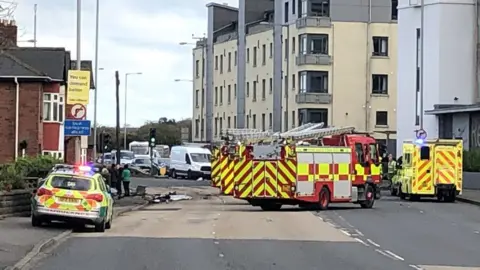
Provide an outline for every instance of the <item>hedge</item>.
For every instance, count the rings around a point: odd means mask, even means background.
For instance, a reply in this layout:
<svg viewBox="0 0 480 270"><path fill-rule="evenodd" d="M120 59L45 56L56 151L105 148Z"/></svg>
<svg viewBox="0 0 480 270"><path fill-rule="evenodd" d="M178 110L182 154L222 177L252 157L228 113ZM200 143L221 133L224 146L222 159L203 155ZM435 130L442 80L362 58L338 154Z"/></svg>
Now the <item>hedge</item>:
<svg viewBox="0 0 480 270"><path fill-rule="evenodd" d="M0 165L0 191L4 190L9 191L15 189L21 189L25 188L25 183L24 179L27 177L36 177L41 178L45 177L54 165L62 162L50 156L46 155L40 155L36 157L29 157L19 158L16 162L7 164Z"/></svg>

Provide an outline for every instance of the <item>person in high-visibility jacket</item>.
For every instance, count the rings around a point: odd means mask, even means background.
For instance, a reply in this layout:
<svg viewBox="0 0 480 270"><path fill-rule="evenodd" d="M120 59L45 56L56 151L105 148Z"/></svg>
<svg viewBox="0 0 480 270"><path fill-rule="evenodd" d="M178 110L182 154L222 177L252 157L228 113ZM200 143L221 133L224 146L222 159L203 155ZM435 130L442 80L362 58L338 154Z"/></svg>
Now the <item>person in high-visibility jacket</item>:
<svg viewBox="0 0 480 270"><path fill-rule="evenodd" d="M388 161L387 174L388 178L390 181L392 180L394 175L395 175L397 170L396 166L396 162L393 158L392 154L389 154L388 157Z"/></svg>

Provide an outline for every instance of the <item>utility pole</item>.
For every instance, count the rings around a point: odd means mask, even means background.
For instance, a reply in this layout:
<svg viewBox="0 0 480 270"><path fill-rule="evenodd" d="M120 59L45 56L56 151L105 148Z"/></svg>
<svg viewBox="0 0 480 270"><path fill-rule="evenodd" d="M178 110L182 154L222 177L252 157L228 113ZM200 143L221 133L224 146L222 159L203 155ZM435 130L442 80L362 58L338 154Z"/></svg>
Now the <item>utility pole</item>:
<svg viewBox="0 0 480 270"><path fill-rule="evenodd" d="M97 141L97 117L98 109L97 111L98 99L98 89L99 85L98 78L99 67L98 63L99 39L99 4L100 0L96 0L96 18L95 29L96 27L95 34L95 68L94 81L95 85L94 100L94 133L93 152L94 160L96 160L98 151L97 146L98 142Z"/></svg>
<svg viewBox="0 0 480 270"><path fill-rule="evenodd" d="M420 51L421 51L420 56L420 98L419 96L420 103L419 105L420 109L419 122L420 130L424 130L424 31L424 7L425 5L424 0L421 0L421 19L420 46L421 46Z"/></svg>
<svg viewBox="0 0 480 270"><path fill-rule="evenodd" d="M117 164L120 164L120 156L121 158L120 151L120 89L119 72L115 71L116 91L116 158Z"/></svg>

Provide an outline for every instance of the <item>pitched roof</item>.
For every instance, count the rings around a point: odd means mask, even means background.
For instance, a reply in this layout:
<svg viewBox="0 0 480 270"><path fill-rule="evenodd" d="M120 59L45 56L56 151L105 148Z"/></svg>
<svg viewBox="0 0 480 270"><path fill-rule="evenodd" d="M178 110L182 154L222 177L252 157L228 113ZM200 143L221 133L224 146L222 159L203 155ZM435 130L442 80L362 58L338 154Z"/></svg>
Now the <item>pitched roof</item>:
<svg viewBox="0 0 480 270"><path fill-rule="evenodd" d="M3 76L9 76L13 77L18 76L46 77L46 78L50 76L25 63L16 57L10 54L4 50L0 50L0 74Z"/></svg>

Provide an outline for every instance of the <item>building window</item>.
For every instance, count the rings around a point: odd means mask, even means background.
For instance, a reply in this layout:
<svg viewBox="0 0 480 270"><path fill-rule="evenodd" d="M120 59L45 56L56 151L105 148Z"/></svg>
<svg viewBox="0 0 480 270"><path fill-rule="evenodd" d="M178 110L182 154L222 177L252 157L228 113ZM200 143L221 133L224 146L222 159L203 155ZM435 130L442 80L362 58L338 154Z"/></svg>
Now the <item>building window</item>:
<svg viewBox="0 0 480 270"><path fill-rule="evenodd" d="M204 106L205 104L205 89L202 89L201 96L202 94L201 99L201 105Z"/></svg>
<svg viewBox="0 0 480 270"><path fill-rule="evenodd" d="M46 122L56 122L63 123L64 121L64 98L63 96L59 94L45 93L43 96L43 121Z"/></svg>
<svg viewBox="0 0 480 270"><path fill-rule="evenodd" d="M384 95L388 94L388 75L385 75L375 74L373 75L372 76L372 82L373 80L372 87L372 94L380 94Z"/></svg>
<svg viewBox="0 0 480 270"><path fill-rule="evenodd" d="M65 160L64 159L64 153L61 151L42 151L42 153L44 156L48 156L48 155L52 157L61 161Z"/></svg>
<svg viewBox="0 0 480 270"><path fill-rule="evenodd" d="M216 136L218 132L218 119L219 118L215 117L215 121L214 132L215 137Z"/></svg>
<svg viewBox="0 0 480 270"><path fill-rule="evenodd" d="M292 0L292 15L295 15L296 11L296 1L294 0Z"/></svg>
<svg viewBox="0 0 480 270"><path fill-rule="evenodd" d="M273 116L272 113L269 113L269 129L272 129L273 123L272 118L273 120Z"/></svg>
<svg viewBox="0 0 480 270"><path fill-rule="evenodd" d="M237 84L234 84L234 98L236 98L237 94Z"/></svg>
<svg viewBox="0 0 480 270"><path fill-rule="evenodd" d="M299 77L299 92L302 93L308 92L313 93L328 93L328 72L324 71L312 71L308 72L304 71L305 72L300 72Z"/></svg>
<svg viewBox="0 0 480 270"><path fill-rule="evenodd" d="M249 128L250 126L250 117L248 114L246 117L246 128Z"/></svg>
<svg viewBox="0 0 480 270"><path fill-rule="evenodd" d="M203 58L202 61L202 77L205 77L205 58Z"/></svg>
<svg viewBox="0 0 480 270"><path fill-rule="evenodd" d="M262 100L265 100L266 98L266 81L264 78L262 81Z"/></svg>
<svg viewBox="0 0 480 270"><path fill-rule="evenodd" d="M329 36L326 34L315 34L307 35L305 34L300 36L299 43L300 54L317 54L328 55L328 50Z"/></svg>
<svg viewBox="0 0 480 270"><path fill-rule="evenodd" d="M227 90L227 100L228 104L231 104L231 85L226 86L228 87Z"/></svg>
<svg viewBox="0 0 480 270"><path fill-rule="evenodd" d="M248 81L246 84L246 97L249 97L249 91L250 93L249 89L250 91L250 85Z"/></svg>
<svg viewBox="0 0 480 270"><path fill-rule="evenodd" d="M223 60L223 55L220 55L220 73L223 74L223 64L224 58Z"/></svg>
<svg viewBox="0 0 480 270"><path fill-rule="evenodd" d="M266 119L266 115L264 112L262 115L261 123L262 127L262 131L265 131L266 129L266 121L265 123Z"/></svg>
<svg viewBox="0 0 480 270"><path fill-rule="evenodd" d="M215 70L218 70L218 56L215 56Z"/></svg>
<svg viewBox="0 0 480 270"><path fill-rule="evenodd" d="M284 115L283 118L284 122L283 129L285 132L289 130L288 125L288 111L284 111Z"/></svg>
<svg viewBox="0 0 480 270"><path fill-rule="evenodd" d="M296 88L296 79L295 74L292 74L292 90L294 91Z"/></svg>
<svg viewBox="0 0 480 270"><path fill-rule="evenodd" d="M303 18L308 16L308 0L301 0L301 4L300 6L301 10L298 15L299 15L299 19L301 17Z"/></svg>
<svg viewBox="0 0 480 270"><path fill-rule="evenodd" d="M269 80L269 94L272 94L273 90L273 80L271 77Z"/></svg>
<svg viewBox="0 0 480 270"><path fill-rule="evenodd" d="M195 65L195 70L196 78L199 78L200 73L199 69L200 61L198 60L196 60Z"/></svg>
<svg viewBox="0 0 480 270"><path fill-rule="evenodd" d="M231 126L231 118L229 115L227 118L227 128L229 128L230 130Z"/></svg>
<svg viewBox="0 0 480 270"><path fill-rule="evenodd" d="M292 39L292 54L296 53L295 52L295 51L296 45L295 47L296 40L294 36Z"/></svg>
<svg viewBox="0 0 480 270"><path fill-rule="evenodd" d="M199 105L199 90L197 89L195 93L195 105L198 109Z"/></svg>
<svg viewBox="0 0 480 270"><path fill-rule="evenodd" d="M246 63L249 63L250 61L250 50L251 49L247 48L246 61Z"/></svg>
<svg viewBox="0 0 480 270"><path fill-rule="evenodd" d="M310 5L311 5L310 9L311 13L313 16L322 17L329 17L330 6L329 5L329 1L323 1L319 2L311 2Z"/></svg>
<svg viewBox="0 0 480 270"><path fill-rule="evenodd" d="M253 67L256 67L257 65L257 47L254 47L253 50Z"/></svg>
<svg viewBox="0 0 480 270"><path fill-rule="evenodd" d="M287 23L289 22L289 4L290 3L286 2L284 4L284 22Z"/></svg>
<svg viewBox="0 0 480 270"><path fill-rule="evenodd" d="M222 135L223 133L222 134L223 130L223 118L221 117L219 117L219 134Z"/></svg>
<svg viewBox="0 0 480 270"><path fill-rule="evenodd" d="M284 41L284 53L283 51L285 59L285 60L287 59L289 50L289 41L290 40L286 39Z"/></svg>
<svg viewBox="0 0 480 270"><path fill-rule="evenodd" d="M232 61L231 56L232 56L230 51L228 54L228 72L231 72L231 67Z"/></svg>
<svg viewBox="0 0 480 270"><path fill-rule="evenodd" d="M235 129L237 126L237 119L235 115L234 117L234 121L233 119L234 123L233 121L234 127Z"/></svg>
<svg viewBox="0 0 480 270"><path fill-rule="evenodd" d="M237 51L235 51L234 54L234 65L237 66L238 58Z"/></svg>
<svg viewBox="0 0 480 270"><path fill-rule="evenodd" d="M264 43L262 46L262 65L266 65L266 46Z"/></svg>
<svg viewBox="0 0 480 270"><path fill-rule="evenodd" d="M215 87L215 100L214 104L217 105L218 105L218 87Z"/></svg>
<svg viewBox="0 0 480 270"><path fill-rule="evenodd" d="M291 115L292 117L292 128L295 128L296 124L295 125L296 120L295 122L296 115L295 111L292 111Z"/></svg>
<svg viewBox="0 0 480 270"><path fill-rule="evenodd" d="M386 111L377 111L376 114L376 126L388 126L388 112Z"/></svg>
<svg viewBox="0 0 480 270"><path fill-rule="evenodd" d="M220 105L224 104L223 103L223 86L220 86L219 91L220 101Z"/></svg>
<svg viewBox="0 0 480 270"><path fill-rule="evenodd" d="M391 0L391 19L394 20L398 20L398 0Z"/></svg>
<svg viewBox="0 0 480 270"><path fill-rule="evenodd" d="M273 56L273 43L270 43L269 46L269 58L272 58Z"/></svg>
<svg viewBox="0 0 480 270"><path fill-rule="evenodd" d="M284 76L284 97L287 97L288 96L288 92L287 94L289 84L288 83L288 76Z"/></svg>
<svg viewBox="0 0 480 270"><path fill-rule="evenodd" d="M257 81L254 81L253 84L253 102L256 102L257 100Z"/></svg>
<svg viewBox="0 0 480 270"><path fill-rule="evenodd" d="M198 138L199 136L199 132L200 126L199 128L200 122L200 120L198 119L196 120L195 121L195 137Z"/></svg>
<svg viewBox="0 0 480 270"><path fill-rule="evenodd" d="M252 128L255 129L256 129L256 114L253 114L252 119Z"/></svg>
<svg viewBox="0 0 480 270"><path fill-rule="evenodd" d="M376 36L378 37L373 37L373 55L376 56L388 56L388 37L382 37Z"/></svg>
<svg viewBox="0 0 480 270"><path fill-rule="evenodd" d="M204 120L202 117L201 121L201 125L200 129L202 130L200 130L203 137L204 133Z"/></svg>

